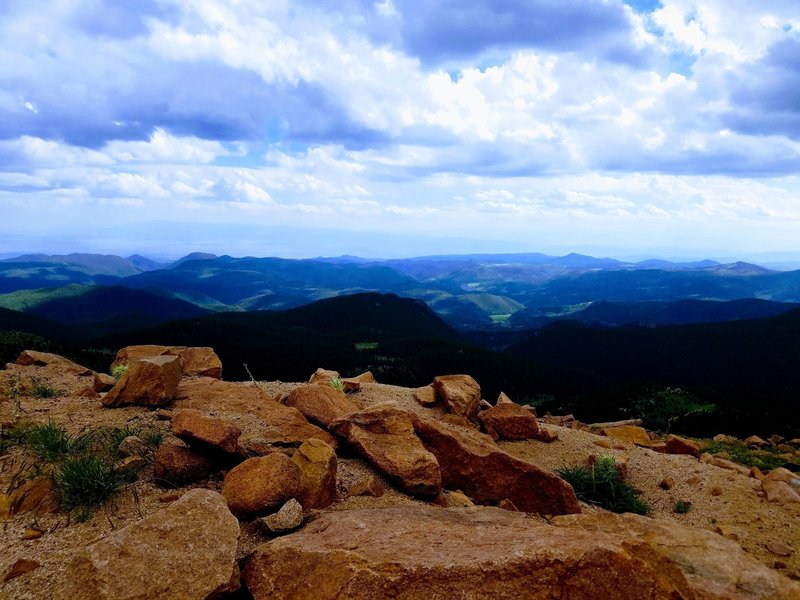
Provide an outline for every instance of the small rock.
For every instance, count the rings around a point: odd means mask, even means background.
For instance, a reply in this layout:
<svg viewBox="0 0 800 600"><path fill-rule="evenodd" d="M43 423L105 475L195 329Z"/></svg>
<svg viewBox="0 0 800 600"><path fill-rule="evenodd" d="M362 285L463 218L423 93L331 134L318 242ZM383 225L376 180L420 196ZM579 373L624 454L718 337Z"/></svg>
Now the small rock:
<svg viewBox="0 0 800 600"><path fill-rule="evenodd" d="M168 409L161 408L156 410L154 414L158 420L171 420L173 417L173 411Z"/></svg>
<svg viewBox="0 0 800 600"><path fill-rule="evenodd" d="M14 562L4 577L4 583L12 580L18 577L28 573L38 568L41 565L37 561L28 559L19 559Z"/></svg>
<svg viewBox="0 0 800 600"><path fill-rule="evenodd" d="M716 434L712 439L716 442L722 443L735 444L741 440L733 436L722 434Z"/></svg>
<svg viewBox="0 0 800 600"><path fill-rule="evenodd" d="M594 440L594 444L602 448L609 449L613 448L612 447L612 442L606 438L601 438L595 441Z"/></svg>
<svg viewBox="0 0 800 600"><path fill-rule="evenodd" d="M533 415L517 404L511 403L503 403L490 408L478 414L478 419L488 434L497 439L514 440L541 439L540 430L537 420Z"/></svg>
<svg viewBox="0 0 800 600"><path fill-rule="evenodd" d="M669 490L671 489L675 486L675 482L674 478L670 477L666 477L660 482L659 486L663 489L665 490Z"/></svg>
<svg viewBox="0 0 800 600"><path fill-rule="evenodd" d="M765 477L762 471L756 466L752 466L750 470L750 477L754 478L760 481L764 479Z"/></svg>
<svg viewBox="0 0 800 600"><path fill-rule="evenodd" d="M134 435L125 437L120 443L118 449L121 455L125 457L141 457L147 455L151 449L142 439Z"/></svg>
<svg viewBox="0 0 800 600"><path fill-rule="evenodd" d="M385 493L385 487L379 478L371 474L369 474L360 478L352 485L350 487L347 492L348 497L367 496L379 498Z"/></svg>
<svg viewBox="0 0 800 600"><path fill-rule="evenodd" d="M453 491L443 490L443 491L433 502L433 503L446 508L466 508L474 506L474 504L466 495L459 491Z"/></svg>
<svg viewBox="0 0 800 600"><path fill-rule="evenodd" d="M703 483L703 479L696 475L687 479L686 484L695 487L701 486Z"/></svg>
<svg viewBox="0 0 800 600"><path fill-rule="evenodd" d="M114 466L115 470L122 472L130 472L137 471L145 467L148 463L147 459L141 456L126 456L121 460L116 462Z"/></svg>
<svg viewBox="0 0 800 600"><path fill-rule="evenodd" d="M280 453L274 453L266 456L247 459L227 473L224 479L222 492L232 513L240 519L247 518L267 511L281 505L296 495L300 481L300 472L298 467L290 458Z"/></svg>
<svg viewBox="0 0 800 600"><path fill-rule="evenodd" d="M727 524L718 524L715 528L715 532L719 534L726 538L734 540L738 540L739 538L738 534Z"/></svg>
<svg viewBox="0 0 800 600"><path fill-rule="evenodd" d="M777 446L784 442L785 438L779 435L775 434L771 436L770 436L767 441L773 446Z"/></svg>
<svg viewBox="0 0 800 600"><path fill-rule="evenodd" d="M502 404L513 404L513 402L504 392L500 392L496 403L497 405Z"/></svg>
<svg viewBox="0 0 800 600"><path fill-rule="evenodd" d="M498 508L514 512L520 512L518 508L514 504L511 500L507 499L502 499L497 505Z"/></svg>
<svg viewBox="0 0 800 600"><path fill-rule="evenodd" d="M721 487L717 486L713 486L710 490L710 494L713 496L719 496L723 493Z"/></svg>
<svg viewBox="0 0 800 600"><path fill-rule="evenodd" d="M22 539L26 541L30 540L34 540L42 537L45 533L43 530L29 527L25 529L23 534Z"/></svg>
<svg viewBox="0 0 800 600"><path fill-rule="evenodd" d="M304 520L303 509L301 505L296 499L292 498L283 505L279 511L273 514L259 519L259 523L264 529L270 533L278 535L292 531L301 526Z"/></svg>
<svg viewBox="0 0 800 600"><path fill-rule="evenodd" d="M415 400L423 407L432 407L436 405L437 401L437 397L436 392L432 385L429 385L413 389L412 394Z"/></svg>
<svg viewBox="0 0 800 600"><path fill-rule="evenodd" d="M774 541L770 541L766 543L766 548L772 553L779 556L786 557L790 556L793 550L786 545L780 542Z"/></svg>
<svg viewBox="0 0 800 600"><path fill-rule="evenodd" d="M322 369L324 368L318 368L311 376L309 379L309 384L318 384L330 386L332 380L336 379L340 379L340 375L337 371Z"/></svg>
<svg viewBox="0 0 800 600"><path fill-rule="evenodd" d="M754 435L743 440L744 443L750 447L762 448L769 445L770 443L758 436Z"/></svg>
<svg viewBox="0 0 800 600"><path fill-rule="evenodd" d="M41 476L26 482L10 494L10 506L8 512L9 516L30 512L40 515L55 512L58 507L58 500L52 479Z"/></svg>
<svg viewBox="0 0 800 600"><path fill-rule="evenodd" d="M12 501L12 497L8 494L0 494L0 519L7 520L10 516L10 512Z"/></svg>

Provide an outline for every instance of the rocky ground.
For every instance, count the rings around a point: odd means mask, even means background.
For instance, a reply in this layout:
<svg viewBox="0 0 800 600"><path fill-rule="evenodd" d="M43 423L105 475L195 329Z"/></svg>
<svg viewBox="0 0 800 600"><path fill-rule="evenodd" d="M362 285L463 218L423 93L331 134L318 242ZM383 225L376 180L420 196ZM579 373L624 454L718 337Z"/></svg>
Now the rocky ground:
<svg viewBox="0 0 800 600"><path fill-rule="evenodd" d="M610 427L604 433L543 422L512 402L479 408L480 392L471 378L442 379L433 387L414 390L372 382L369 377L341 381L335 373L316 373L313 384L274 382L229 383L219 380L221 367L212 351L150 347L122 352L118 363L130 365L118 383L82 368L35 353L0 371L0 421L6 431L20 423L56 423L73 436L100 426L162 432L161 449L142 450L137 479L92 512L58 506L58 495L25 445L11 445L0 458L0 598L241 597L270 598L407 597L800 598L800 496L795 500L799 480L776 472L780 487L701 453L701 449L636 438L642 432ZM618 516L576 499L570 486L552 473L557 467L583 465L600 454L613 454L627 471L627 479L653 509L649 517ZM36 386L57 390L57 397L36 397ZM677 500L692 504L687 513L674 512Z"/></svg>

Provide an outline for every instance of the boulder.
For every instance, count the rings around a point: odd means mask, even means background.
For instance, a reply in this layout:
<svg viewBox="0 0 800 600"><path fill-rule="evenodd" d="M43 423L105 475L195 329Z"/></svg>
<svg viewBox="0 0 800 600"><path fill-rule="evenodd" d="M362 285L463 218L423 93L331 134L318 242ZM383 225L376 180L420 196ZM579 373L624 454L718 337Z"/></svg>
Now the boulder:
<svg viewBox="0 0 800 600"><path fill-rule="evenodd" d="M601 434L621 441L647 447L652 443L646 429L638 426L619 426L615 427L604 428L600 430Z"/></svg>
<svg viewBox="0 0 800 600"><path fill-rule="evenodd" d="M346 397L344 393L329 386L309 384L295 388L290 392L286 401L286 406L296 408L311 422L327 427L336 419L357 411L359 407Z"/></svg>
<svg viewBox="0 0 800 600"><path fill-rule="evenodd" d="M434 378L433 385L438 395L444 402L449 412L471 419L476 416L481 398L480 386L470 375L446 375Z"/></svg>
<svg viewBox="0 0 800 600"><path fill-rule="evenodd" d="M55 366L62 372L78 376L87 376L94 375L94 371L86 367L77 364L59 355L49 353L30 350L23 350L16 360L16 364L22 366Z"/></svg>
<svg viewBox="0 0 800 600"><path fill-rule="evenodd" d="M118 366L128 365L143 359L157 356L168 355L181 357L182 374L186 376L200 376L221 379L222 371L222 365L220 359L212 348L206 347L165 346L157 345L136 345L126 347L118 351L117 355L111 366L111 370Z"/></svg>
<svg viewBox="0 0 800 600"><path fill-rule="evenodd" d="M519 405L510 403L500 403L478 414L478 419L484 427L487 433L496 439L513 440L541 439L541 432L537 420L531 413Z"/></svg>
<svg viewBox="0 0 800 600"><path fill-rule="evenodd" d="M492 504L507 499L522 511L551 515L580 512L580 508L572 487L564 480L529 463L516 458L501 450L489 436L473 430L429 418L414 417L414 427L426 448L436 456L442 473L442 484L449 489L459 489L477 503Z"/></svg>
<svg viewBox="0 0 800 600"><path fill-rule="evenodd" d="M166 405L174 396L182 375L180 359L174 356L157 356L143 359L131 364L115 385L102 399L103 405L112 407L133 404L152 406Z"/></svg>
<svg viewBox="0 0 800 600"><path fill-rule="evenodd" d="M362 383L375 383L376 381L373 374L369 371L367 371L355 377L345 378L341 380L342 382L344 391L348 393L359 391Z"/></svg>
<svg viewBox="0 0 800 600"><path fill-rule="evenodd" d="M246 562L242 577L255 600L271 598L330 600L334 598L424 600L432 598L549 598L637 600L644 598L762 599L788 600L797 596L800 585L752 559L735 544L710 532L689 529L672 523L651 526L650 519L637 518L628 526L626 517L610 516L621 521L618 532L592 530L588 521L557 527L531 520L523 514L494 508L469 508L449 509L427 506L400 506L388 508L326 512L300 531L260 545ZM688 547L679 545L685 539Z"/></svg>
<svg viewBox="0 0 800 600"><path fill-rule="evenodd" d="M259 523L264 530L274 535L280 535L296 529L301 526L304 520L303 508L299 502L293 498L284 504L279 511L273 514L259 519Z"/></svg>
<svg viewBox="0 0 800 600"><path fill-rule="evenodd" d="M432 385L429 385L413 389L412 392L413 397L421 406L430 408L436 405L437 401L436 391Z"/></svg>
<svg viewBox="0 0 800 600"><path fill-rule="evenodd" d="M237 425L231 421L209 415L194 409L180 409L175 412L171 422L173 435L174 435L188 444L201 450L209 450L232 454L236 452L241 431Z"/></svg>
<svg viewBox="0 0 800 600"><path fill-rule="evenodd" d="M194 449L174 444L166 443L160 446L155 455L153 467L153 477L156 482L163 485L180 486L202 479L206 479L214 469L214 465L205 454Z"/></svg>
<svg viewBox="0 0 800 600"><path fill-rule="evenodd" d="M699 457L701 453L701 447L697 442L674 435L669 435L666 440L666 452L669 454L684 454Z"/></svg>
<svg viewBox="0 0 800 600"><path fill-rule="evenodd" d="M783 504L795 503L800 502L800 495L789 484L784 481L776 480L769 480L765 479L761 483L762 488L768 501Z"/></svg>
<svg viewBox="0 0 800 600"><path fill-rule="evenodd" d="M93 390L96 392L106 392L113 388L117 381L114 377L108 374L93 372Z"/></svg>
<svg viewBox="0 0 800 600"><path fill-rule="evenodd" d="M320 440L312 438L303 443L292 456L292 460L299 468L299 485L295 496L304 509L323 508L332 504L336 499L337 458L334 450L331 446Z"/></svg>
<svg viewBox="0 0 800 600"><path fill-rule="evenodd" d="M224 478L222 492L232 513L242 520L271 510L282 505L288 500L294 497L299 487L300 477L299 467L286 455L276 452L266 456L250 458L230 470Z"/></svg>
<svg viewBox="0 0 800 600"><path fill-rule="evenodd" d="M219 492L195 489L185 493L181 498L164 509L76 551L76 555L67 568L54 593L55 600L98 599L118 600L140 598L169 598L175 600L197 600L238 588L236 553L240 528Z"/></svg>
<svg viewBox="0 0 800 600"><path fill-rule="evenodd" d="M378 498L383 496L385 492L385 486L378 476L372 473L364 474L353 482L347 490L347 497L369 496Z"/></svg>
<svg viewBox="0 0 800 600"><path fill-rule="evenodd" d="M763 479L767 481L782 481L799 490L800 490L800 475L792 472L787 469L782 467L772 469Z"/></svg>
<svg viewBox="0 0 800 600"><path fill-rule="evenodd" d="M311 376L309 379L310 384L319 384L327 386L330 386L332 380L336 379L340 379L340 375L337 371L322 369L324 368L318 368Z"/></svg>
<svg viewBox="0 0 800 600"><path fill-rule="evenodd" d="M256 385L223 381L210 378L201 377L183 380L177 389L173 405L175 409L190 408L208 412L246 415L252 423L241 422L243 433L239 441L240 445L254 445L269 446L274 450L297 447L310 438L317 438L336 448L338 444L335 437L326 431L309 423L297 409L285 406L274 400Z"/></svg>
<svg viewBox="0 0 800 600"><path fill-rule="evenodd" d="M466 495L459 491L453 491L443 490L441 494L432 502L435 504L447 508L466 508L476 506Z"/></svg>
<svg viewBox="0 0 800 600"><path fill-rule="evenodd" d="M413 495L423 497L436 497L441 491L441 475L437 461L434 455L427 451L415 434L411 419L411 413L399 409L394 403L387 402L377 404L363 411L351 414L335 421L330 426L331 430L344 438L364 456L373 466L396 482L402 489Z"/></svg>

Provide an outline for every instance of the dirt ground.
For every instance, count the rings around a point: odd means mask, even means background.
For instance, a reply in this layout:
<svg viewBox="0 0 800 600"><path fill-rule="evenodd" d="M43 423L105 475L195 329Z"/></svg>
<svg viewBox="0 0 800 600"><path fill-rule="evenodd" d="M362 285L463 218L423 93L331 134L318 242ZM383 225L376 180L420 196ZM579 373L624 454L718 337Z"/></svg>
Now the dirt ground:
<svg viewBox="0 0 800 600"><path fill-rule="evenodd" d="M547 425L543 426L558 433L559 440L548 444L536 441L499 443L507 452L549 471L564 465L585 464L591 454L611 453L627 460L629 481L650 505L656 518L714 531L738 542L747 552L772 569L776 567L791 578L800 579L800 504L782 505L766 502L755 479L700 462L690 456L662 454L624 443L608 450L595 444L601 437L588 432ZM76 522L75 516L62 512L37 516L27 512L0 523L0 598L48 598L51 587L59 580L75 549L84 546L163 508L190 488L164 489L152 483L152 467L143 469L137 482L119 493L112 501L94 511L86 522ZM98 398L77 395L87 383L41 369L35 375L70 395L40 400L27 394L23 380L31 374L22 370L0 371L0 423L8 423L17 418L40 423L51 420L73 433L98 425L156 427L169 439L169 421L159 420L155 410L141 407L104 408ZM420 413L442 412L441 408L427 409L420 406L407 388L377 384L363 384L362 390L349 396L362 407L384 401L395 401L400 407ZM419 502L392 488L387 481L379 477L386 489L382 497L361 496L342 499L332 508L342 510ZM0 457L0 493L10 492L30 461L19 448L13 448ZM362 459L346 457L339 460L339 488L344 491L356 479L373 473ZM1 580L12 564L20 558L36 560L42 566L5 584ZM239 551L241 558L266 538L251 526L243 525ZM258 384L271 396L283 395L300 383L262 382ZM791 550L790 556L780 556L769 550L767 544L778 542ZM672 510L677 500L691 501L691 511L678 515ZM221 476L198 483L193 486L221 489ZM29 527L45 532L39 539L22 540ZM670 491L660 488L660 482L669 475L676 483ZM5 394L11 378L16 377L17 394Z"/></svg>

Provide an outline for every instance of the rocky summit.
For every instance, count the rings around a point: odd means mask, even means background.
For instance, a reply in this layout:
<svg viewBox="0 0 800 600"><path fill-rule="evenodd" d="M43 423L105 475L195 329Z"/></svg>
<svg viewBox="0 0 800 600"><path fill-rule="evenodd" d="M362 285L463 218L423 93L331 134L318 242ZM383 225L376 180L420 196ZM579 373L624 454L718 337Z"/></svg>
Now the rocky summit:
<svg viewBox="0 0 800 600"><path fill-rule="evenodd" d="M636 420L588 425L571 416L542 415L502 394L494 405L483 399L478 381L465 374L445 374L408 388L380 384L371 373L351 374L320 368L303 383L223 381L221 363L212 348L147 345L123 347L105 375L54 354L28 351L0 372L0 598L65 599L361 599L500 598L792 600L800 598L800 480L792 466L800 461L798 445L779 438L698 440L646 431ZM742 454L784 457L788 469L740 464ZM619 486L609 500L591 493L609 481ZM46 387L58 393L34 393Z"/></svg>

